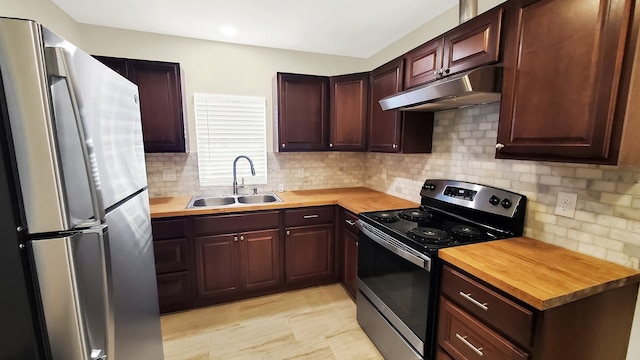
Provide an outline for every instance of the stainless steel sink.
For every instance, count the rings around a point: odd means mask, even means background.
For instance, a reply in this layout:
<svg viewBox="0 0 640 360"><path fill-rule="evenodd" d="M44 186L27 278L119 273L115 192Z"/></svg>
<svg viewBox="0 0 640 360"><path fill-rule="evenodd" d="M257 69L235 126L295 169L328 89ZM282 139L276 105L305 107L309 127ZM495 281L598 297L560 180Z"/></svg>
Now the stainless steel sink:
<svg viewBox="0 0 640 360"><path fill-rule="evenodd" d="M222 206L235 204L236 202L235 198L231 197L209 197L203 198L196 199L192 202L191 207L199 207L218 206Z"/></svg>
<svg viewBox="0 0 640 360"><path fill-rule="evenodd" d="M238 206L253 204L263 204L277 202L283 202L278 196L273 193L262 193L264 194L244 195L231 195L209 196L194 196L188 203L187 208L219 207Z"/></svg>
<svg viewBox="0 0 640 360"><path fill-rule="evenodd" d="M258 194L254 195L242 195L237 197L237 202L244 204L250 204L269 203L282 201L276 195L272 194Z"/></svg>

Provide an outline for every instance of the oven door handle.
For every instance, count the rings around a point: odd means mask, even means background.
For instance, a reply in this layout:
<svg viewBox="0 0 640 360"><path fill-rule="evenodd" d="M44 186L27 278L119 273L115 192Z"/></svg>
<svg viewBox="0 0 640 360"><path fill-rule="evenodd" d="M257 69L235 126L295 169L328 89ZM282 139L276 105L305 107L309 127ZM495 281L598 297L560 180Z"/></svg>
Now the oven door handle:
<svg viewBox="0 0 640 360"><path fill-rule="evenodd" d="M361 225L360 230L369 238L385 248L406 260L429 271L431 267L431 259L418 253L414 254L406 250L392 244L387 241L369 230L365 227Z"/></svg>

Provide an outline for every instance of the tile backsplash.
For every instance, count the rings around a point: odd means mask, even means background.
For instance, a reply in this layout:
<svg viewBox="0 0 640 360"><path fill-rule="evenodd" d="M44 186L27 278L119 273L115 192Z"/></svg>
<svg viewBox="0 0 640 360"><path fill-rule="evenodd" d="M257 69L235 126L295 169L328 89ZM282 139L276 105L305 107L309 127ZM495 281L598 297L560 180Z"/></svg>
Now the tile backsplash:
<svg viewBox="0 0 640 360"><path fill-rule="evenodd" d="M279 183L289 190L364 186L414 201L419 202L419 191L426 178L447 178L490 185L524 194L528 197L525 235L637 269L640 261L640 167L624 168L610 166L494 159L499 103L436 113L432 154L343 153L339 152L304 153L268 153L268 184L259 190L276 191ZM186 154L147 154L147 165L151 197L231 192L231 184L227 187L199 187L196 153ZM556 198L558 191L578 194L577 210L573 219L554 214Z"/></svg>
<svg viewBox="0 0 640 360"><path fill-rule="evenodd" d="M365 164L365 186L410 200L419 201L418 191L426 178L447 178L484 184L506 189L526 195L528 199L525 227L525 235L630 267L639 269L640 249L640 167L628 168L593 165L546 162L504 160L494 159L498 120L499 103L436 113L432 154L406 155L368 153ZM578 194L577 210L573 219L554 214L557 194L560 191Z"/></svg>
<svg viewBox="0 0 640 360"><path fill-rule="evenodd" d="M268 171L267 184L258 186L259 191L277 191L278 185L282 184L286 190L298 190L364 186L363 178L365 157L364 153L319 152L315 153L267 153L267 167ZM197 152L188 154L146 154L146 160L150 197L159 197L185 195L214 194L230 193L232 189L231 183L227 186L199 186ZM229 173L232 173L232 164L229 164Z"/></svg>

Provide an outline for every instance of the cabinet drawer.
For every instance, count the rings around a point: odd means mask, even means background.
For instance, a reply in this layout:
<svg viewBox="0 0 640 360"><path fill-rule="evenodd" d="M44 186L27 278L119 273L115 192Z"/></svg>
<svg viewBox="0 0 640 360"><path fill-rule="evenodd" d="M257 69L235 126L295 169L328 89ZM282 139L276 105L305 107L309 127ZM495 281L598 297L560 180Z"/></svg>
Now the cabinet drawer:
<svg viewBox="0 0 640 360"><path fill-rule="evenodd" d="M182 238L186 237L186 219L180 218L181 219L159 220L152 220L152 231L154 240L160 240L169 239Z"/></svg>
<svg viewBox="0 0 640 360"><path fill-rule="evenodd" d="M493 360L514 360L529 359L528 354L522 351L508 341L450 302L445 298L441 297L438 331L438 343L453 359L460 360L492 359Z"/></svg>
<svg viewBox="0 0 640 360"><path fill-rule="evenodd" d="M190 282L189 272L183 272L160 275L157 276L158 294L160 312L174 311L186 308L189 304Z"/></svg>
<svg viewBox="0 0 640 360"><path fill-rule="evenodd" d="M265 212L245 213L228 215L208 216L194 218L193 221L195 236L230 233L276 228L279 226L278 211L263 211Z"/></svg>
<svg viewBox="0 0 640 360"><path fill-rule="evenodd" d="M529 310L462 274L446 266L443 269L442 292L463 309L510 337L517 342L527 347L532 345L534 314Z"/></svg>
<svg viewBox="0 0 640 360"><path fill-rule="evenodd" d="M153 243L156 268L156 273L160 274L170 272L186 270L188 266L187 253L187 239L174 239L168 240L157 241Z"/></svg>
<svg viewBox="0 0 640 360"><path fill-rule="evenodd" d="M327 206L325 207L311 207L285 211L285 227L300 226L320 224L330 223L334 222L334 206Z"/></svg>
<svg viewBox="0 0 640 360"><path fill-rule="evenodd" d="M357 225L358 219L356 215L350 212L345 210L344 213L344 221L343 225L345 229L357 235L359 231Z"/></svg>

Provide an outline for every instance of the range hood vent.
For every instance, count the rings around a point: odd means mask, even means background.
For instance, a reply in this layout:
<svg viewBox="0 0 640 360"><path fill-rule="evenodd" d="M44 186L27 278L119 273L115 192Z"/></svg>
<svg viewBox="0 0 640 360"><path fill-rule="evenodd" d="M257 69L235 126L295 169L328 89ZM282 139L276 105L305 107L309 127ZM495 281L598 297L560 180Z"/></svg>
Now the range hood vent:
<svg viewBox="0 0 640 360"><path fill-rule="evenodd" d="M502 68L498 66L485 66L461 74L455 75L410 89L382 99L379 102L383 110L426 111L435 111L452 109L467 106L498 102L501 98L501 82Z"/></svg>

